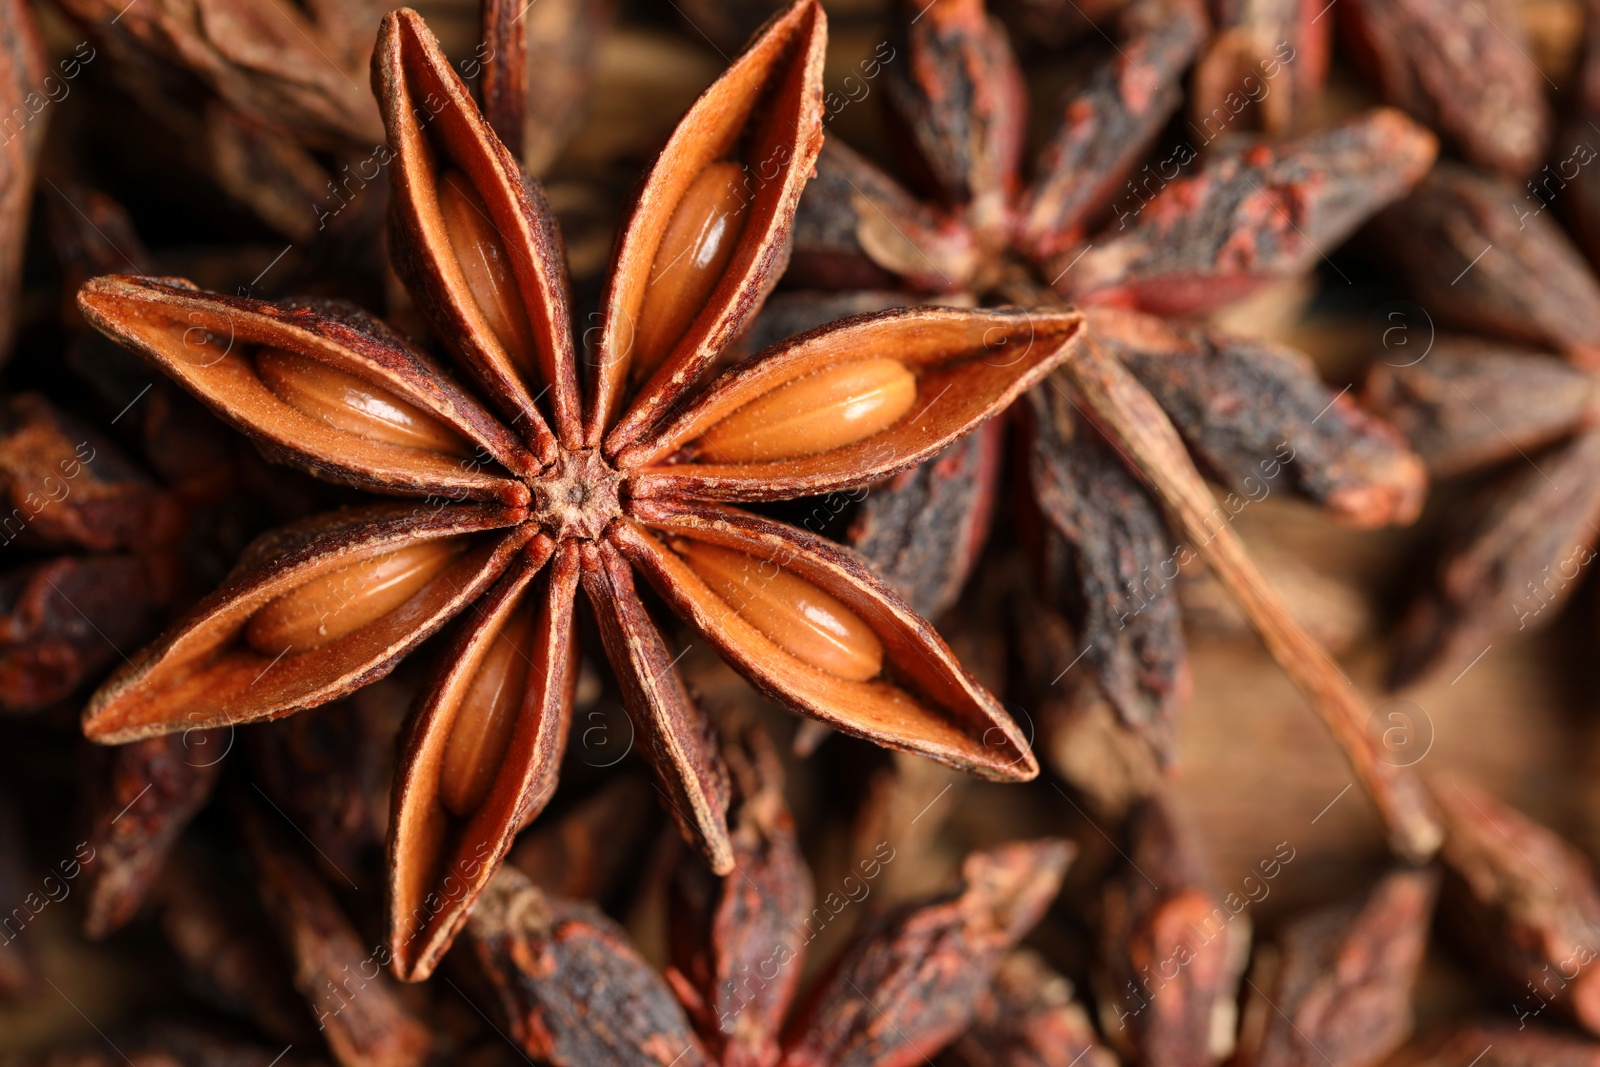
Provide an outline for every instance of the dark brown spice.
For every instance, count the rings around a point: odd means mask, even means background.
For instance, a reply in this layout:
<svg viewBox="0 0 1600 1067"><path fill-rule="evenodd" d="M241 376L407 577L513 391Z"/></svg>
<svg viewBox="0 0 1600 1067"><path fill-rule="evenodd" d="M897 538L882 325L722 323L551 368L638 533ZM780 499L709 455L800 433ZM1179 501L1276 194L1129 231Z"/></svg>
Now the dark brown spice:
<svg viewBox="0 0 1600 1067"><path fill-rule="evenodd" d="M597 1062L767 1064L795 1067L900 1065L935 1053L960 1033L1008 951L1038 920L1058 889L1071 849L1061 841L1014 845L968 856L958 886L942 896L883 915L862 932L786 1024L809 938L810 881L781 792L775 755L753 731L726 752L735 791L732 821L738 871L720 879L691 861L680 866L669 970L664 982L632 948L622 930L590 905L545 894L513 868L499 871L468 924L477 957L509 1017L513 1035L530 1054L562 1066Z"/></svg>
<svg viewBox="0 0 1600 1067"><path fill-rule="evenodd" d="M420 498L421 505L375 505L317 516L257 541L225 584L97 693L84 715L88 735L116 743L182 728L266 720L328 702L380 677L456 615L472 610L450 635L409 727L391 804L391 945L398 973L419 980L437 963L519 829L551 799L576 684L573 607L581 583L667 805L716 871L731 870L726 781L706 717L674 672L675 655L639 597L634 571L761 690L831 726L1002 780L1031 778L1037 768L1015 723L962 669L931 627L834 542L726 505L841 491L906 470L947 447L1070 356L1082 319L1075 311L906 310L848 320L775 347L687 395L777 280L792 210L820 141L820 71L825 22L817 5L801 0L775 20L691 110L656 162L616 251L592 382L581 392L558 232L537 187L523 178L418 16L402 11L383 22L373 75L396 160L390 222L397 269L462 371L509 424L472 399L450 374L369 316L331 301L273 303L204 293L184 283L128 275L93 279L80 292L80 307L95 326L154 361L274 457L335 483ZM744 212L706 273L653 283L658 252L675 264L679 212ZM733 179L766 157L779 162L744 198ZM817 404L840 417L807 420ZM855 403L859 382L875 403Z"/></svg>
<svg viewBox="0 0 1600 1067"><path fill-rule="evenodd" d="M1491 971L1511 999L1510 1008L1522 1023L1559 1017L1573 1020L1593 1033L1600 1033L1600 972L1590 966L1600 954L1600 894L1590 861L1559 836L1472 785L1450 777L1436 782L1434 791L1450 829L1441 857L1451 877L1445 883L1441 909L1458 934L1462 948Z"/></svg>
<svg viewBox="0 0 1600 1067"><path fill-rule="evenodd" d="M935 619L955 604L977 564L997 500L1001 453L1000 424L992 422L918 467L902 473L866 493L850 524L845 540L872 563L876 571L922 616Z"/></svg>
<svg viewBox="0 0 1600 1067"><path fill-rule="evenodd" d="M293 716L269 730L249 730L244 739L256 781L263 794L313 844L325 877L342 882L341 871L359 870L385 847L396 741L413 695L407 687L388 679L345 700L322 707L315 716Z"/></svg>
<svg viewBox="0 0 1600 1067"><path fill-rule="evenodd" d="M1036 174L1021 210L1020 243L1037 262L1044 262L1078 244L1090 226L1099 222L1140 159L1146 156L1167 121L1181 107L1181 73L1194 57L1207 29L1203 6L1182 0L1137 0L1124 6L1117 19L1118 45L1115 57L1094 68L1086 80L1059 104L1060 122L1036 161Z"/></svg>
<svg viewBox="0 0 1600 1067"><path fill-rule="evenodd" d="M1210 329L1167 323L1134 313L1097 310L1089 320L1100 344L1123 361L1172 419L1202 470L1235 496L1253 499L1282 485L1296 495L1312 501L1343 522L1363 527L1410 524L1420 514L1427 474L1402 437L1341 393L1330 398L1308 357L1287 347Z"/></svg>
<svg viewBox="0 0 1600 1067"><path fill-rule="evenodd" d="M113 0L65 0L59 6L74 20L149 120L169 135L172 149L277 230L303 243L313 240L329 224L347 225L358 219L369 229L372 218L344 209L381 169L362 165L381 142L381 124L364 84L379 9L362 1L280 9L262 8L246 0L224 0L202 6L165 0L125 9ZM149 150L149 126L139 130L140 143L129 151ZM316 153L334 153L338 162L328 167Z"/></svg>
<svg viewBox="0 0 1600 1067"><path fill-rule="evenodd" d="M1044 762L1083 795L1093 809L1120 820L1138 799L1158 790L1163 777L1149 733L1137 733L1125 724L1110 702L1099 679L1089 671L1063 670L1086 646L1078 631L1039 591L1032 576L1016 566L1006 579L1012 593L1009 632L1021 669L1019 697L1028 701L1038 727L1034 745Z"/></svg>
<svg viewBox="0 0 1600 1067"><path fill-rule="evenodd" d="M1328 70L1333 20L1329 11L1297 0L1228 0L1216 6L1216 31L1196 65L1189 108L1190 128L1210 140L1237 123L1278 136L1299 133L1316 121L1323 106L1323 90Z"/></svg>
<svg viewBox="0 0 1600 1067"><path fill-rule="evenodd" d="M1596 419L1600 390L1594 377L1557 356L1511 343L1470 336L1442 334L1435 339L1425 358L1414 363L1377 362L1367 380L1367 400L1404 434L1435 476L1448 476L1487 467L1521 453L1530 454L1583 430Z"/></svg>
<svg viewBox="0 0 1600 1067"><path fill-rule="evenodd" d="M1272 279L1296 275L1318 264L1322 250L1342 242L1379 208L1400 198L1428 172L1437 152L1434 138L1397 111L1379 109L1288 142L1254 144L1213 154L1195 176L1164 183L1148 202L1138 197L1125 209L1136 217L1083 251L1064 251L1044 269L1062 295L1082 302L1134 306L1157 315L1185 315L1213 309L1257 292Z"/></svg>
<svg viewBox="0 0 1600 1067"><path fill-rule="evenodd" d="M106 937L132 919L159 878L168 854L193 815L208 801L216 785L232 740L231 730L192 730L139 741L107 753L91 776L89 827L85 854L78 856L84 867L85 933L92 938Z"/></svg>
<svg viewBox="0 0 1600 1067"><path fill-rule="evenodd" d="M287 839L250 800L241 800L233 805L251 855L262 900L278 931L293 966L293 983L307 1003L313 1021L343 1067L410 1067L424 1063L433 1042L425 1026L414 1018L387 971L388 949L381 941L364 942L328 888Z"/></svg>
<svg viewBox="0 0 1600 1067"><path fill-rule="evenodd" d="M890 77L888 98L914 152L910 176L936 193L922 202L864 158L829 142L796 219L796 251L789 277L803 285L878 286L894 280L915 291L961 291L1048 306L1059 295L1168 314L1214 310L1315 265L1323 247L1346 237L1376 210L1405 194L1432 164L1435 138L1395 110L1378 109L1287 143L1219 144L1191 176L1181 172L1199 153L1185 142L1166 163L1174 173L1137 179L1141 189L1126 203L1109 203L1123 157L1108 150L1085 189L1052 186L1027 224L1020 166L1023 100L1013 59L996 24L977 3L947 3L906 15L908 64ZM1438 841L1421 792L1404 769L1383 766L1366 731L1364 700L1283 609L1230 530L1203 517L1223 515L1184 449L1129 444L1150 433L1167 440L1168 414L1125 373L1113 393L1074 380L1111 372L1119 354L1103 345L1063 367L1054 385L1113 437L1120 457L1153 492L1182 536L1176 549L1229 572L1222 580L1286 670L1308 692L1391 822L1394 842L1408 855L1425 856ZM1361 522L1408 520L1420 506L1422 468L1386 428L1342 405L1304 369L1233 353L1183 382L1170 365L1156 376L1202 450L1234 480L1293 445L1275 437L1266 455L1253 454L1260 426L1300 427L1331 405L1338 414L1312 446L1300 486ZM1074 590L1065 605L1087 634L1064 666L1102 645L1087 670L1118 662L1118 677L1104 680L1121 715L1146 726L1169 721L1182 687L1174 608L1143 620L1145 567L1173 567L1172 555L1109 540L1084 553L1093 587ZM1105 127L1151 135L1164 121L1164 102L1203 35L1203 19L1190 9L1152 1L1129 8L1129 31L1151 50L1149 71L1117 51L1066 109L1069 142L1082 111L1105 118ZM1248 403L1282 405L1284 421L1232 419L1233 440L1221 450L1198 413L1258 390ZM1094 195L1118 217L1077 248ZM1066 521L1084 535L1116 537L1116 523ZM1098 473L1061 478L1062 489L1100 483ZM1110 587L1138 605L1105 604ZM1089 625L1084 610L1103 616Z"/></svg>
<svg viewBox="0 0 1600 1067"><path fill-rule="evenodd" d="M1068 612L1074 642L1045 657L1045 669L1060 656L1056 673L1083 656L1119 719L1144 736L1159 761L1171 761L1177 711L1187 702L1191 685L1177 598L1164 587L1177 577L1178 550L1156 505L1113 447L1064 392L1047 388L1031 394L1030 478L1033 498L1042 517L1036 551L1049 598Z"/></svg>
<svg viewBox="0 0 1600 1067"><path fill-rule="evenodd" d="M164 864L162 876L152 895L160 910L162 930L186 972L187 984L206 1002L248 1019L274 1039L305 1045L315 1041L316 1028L294 990L287 961L268 930L264 915L251 887L244 886L203 849L191 843L180 843Z"/></svg>
<svg viewBox="0 0 1600 1067"><path fill-rule="evenodd" d="M1375 225L1384 252L1391 257L1411 293L1436 325L1480 331L1496 337L1554 348L1581 366L1600 366L1600 282L1539 199L1526 196L1510 184L1448 162L1434 169L1410 196L1382 214Z"/></svg>
<svg viewBox="0 0 1600 1067"><path fill-rule="evenodd" d="M1404 1042L1412 1029L1411 996L1422 960L1438 881L1435 872L1403 871L1389 875L1360 901L1299 917L1278 936L1275 946L1258 952L1249 980L1250 989L1243 1017L1237 1067L1305 1067L1317 1063L1348 1067L1378 1063Z"/></svg>
<svg viewBox="0 0 1600 1067"><path fill-rule="evenodd" d="M1356 61L1386 100L1440 131L1471 162L1514 178L1524 177L1547 157L1555 121L1545 94L1548 79L1529 57L1529 45L1516 9L1500 0L1476 0L1466 7L1432 0L1355 0L1330 13L1338 21Z"/></svg>
<svg viewBox="0 0 1600 1067"><path fill-rule="evenodd" d="M1394 677L1400 685L1449 668L1461 669L1506 635L1550 623L1571 593L1597 545L1600 487L1596 482L1593 384L1597 350L1589 316L1600 312L1600 283L1550 214L1518 197L1509 186L1459 167L1439 167L1402 207L1384 217L1386 240L1430 322L1479 329L1505 340L1440 336L1418 355L1386 351L1370 377L1367 394L1378 410L1405 428L1440 475L1476 471L1507 460L1505 475L1471 500L1430 566L1436 575L1403 619ZM1509 342L1531 343L1556 349L1566 360Z"/></svg>
<svg viewBox="0 0 1600 1067"><path fill-rule="evenodd" d="M1250 940L1249 914L1212 887L1192 840L1188 840L1162 801L1149 799L1131 815L1127 866L1106 883L1102 897L1095 979L1101 1032L1125 1058L1137 1063L1205 1067L1225 1059L1233 1049L1237 1016L1237 998Z"/></svg>

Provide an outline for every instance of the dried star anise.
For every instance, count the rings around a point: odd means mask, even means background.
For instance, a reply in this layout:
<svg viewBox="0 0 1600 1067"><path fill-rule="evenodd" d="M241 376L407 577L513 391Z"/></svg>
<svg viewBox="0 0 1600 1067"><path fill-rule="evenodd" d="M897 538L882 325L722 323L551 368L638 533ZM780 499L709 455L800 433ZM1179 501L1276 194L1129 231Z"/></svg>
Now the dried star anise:
<svg viewBox="0 0 1600 1067"><path fill-rule="evenodd" d="M1469 161L1512 177L1524 176L1546 158L1555 120L1542 83L1545 75L1528 55L1525 30L1513 7L1498 0L1475 0L1466 6L1422 0L1353 0L1337 7L1337 15L1354 57L1386 99L1426 122L1451 139Z"/></svg>
<svg viewBox="0 0 1600 1067"><path fill-rule="evenodd" d="M1600 891L1591 862L1563 838L1480 789L1455 779L1436 781L1434 789L1450 830L1440 857L1450 875L1443 889L1441 910L1460 941L1513 998L1511 1008L1522 1027L1536 1019L1568 1018L1593 1034L1600 1034L1600 977L1591 965L1600 953L1596 931L1600 929Z"/></svg>
<svg viewBox="0 0 1600 1067"><path fill-rule="evenodd" d="M1077 640L1056 650L1057 668L1092 672L1120 720L1168 763L1175 712L1187 690L1186 656L1171 585L1182 564L1204 559L1343 744L1404 853L1426 855L1439 837L1423 792L1404 770L1383 765L1365 731L1369 715L1359 694L1289 616L1240 546L1230 521L1246 500L1236 492L1219 505L1204 486L1195 462L1233 489L1287 487L1364 526L1410 521L1421 504L1425 472L1397 435L1325 387L1298 354L1153 318L1210 312L1312 267L1322 253L1422 178L1437 152L1435 137L1397 111L1381 107L1283 143L1225 140L1210 126L1166 155L1129 178L1182 103L1181 78L1205 37L1205 14L1186 0L1135 0L1120 15L1125 38L1062 104L1060 122L1025 183L1022 165L1026 109L1019 68L1002 31L977 0L905 5L906 58L883 67L892 125L913 149L907 170L931 194L923 200L862 156L830 139L797 214L795 258L787 280L820 288L897 285L915 292L954 292L1050 305L1067 296L1104 307L1090 331L1096 341L1034 394L1032 471L1047 583L1079 632ZM962 542L953 539L941 569L963 571ZM879 531L872 547L896 545Z"/></svg>
<svg viewBox="0 0 1600 1067"><path fill-rule="evenodd" d="M1402 312L1394 324L1404 333L1428 334L1428 347L1415 357L1396 348L1382 353L1368 380L1368 401L1408 435L1435 475L1504 469L1504 476L1475 494L1436 565L1436 580L1414 601L1401 624L1395 682L1408 684L1436 670L1466 668L1508 635L1547 625L1574 591L1600 543L1600 434L1595 433L1600 360L1600 281L1561 227L1509 184L1458 166L1440 166L1408 200L1385 214L1385 242L1433 327L1417 313ZM1479 336L1447 332L1443 329L1474 330Z"/></svg>
<svg viewBox="0 0 1600 1067"><path fill-rule="evenodd" d="M1240 1026L1240 1050L1234 1067L1291 1067L1323 1062L1337 1067L1377 1063L1405 1041L1412 1028L1411 997L1424 952L1438 879L1432 871L1404 870L1390 874L1360 901L1329 907L1297 919L1283 932L1275 948L1258 952L1254 970L1247 980L1251 991Z"/></svg>
<svg viewBox="0 0 1600 1067"><path fill-rule="evenodd" d="M159 158L169 161L160 174L170 175L171 157L188 164L279 232L309 242L334 223L370 234L373 220L344 208L382 171L373 147L380 132L378 116L360 82L372 48L372 28L381 7L366 0L300 5L258 5L245 0L142 0L136 5L107 0L60 0L58 5L86 36L79 59L108 65L122 92L114 102L121 109L136 101L139 122L112 123L100 134L102 145L126 153L130 159ZM152 139L163 147L152 153Z"/></svg>
<svg viewBox="0 0 1600 1067"><path fill-rule="evenodd" d="M562 1067L608 1062L742 1067L894 1067L926 1060L963 1031L981 1006L978 1001L1016 944L1037 923L1056 894L1073 850L1066 842L1047 840L1006 845L967 855L953 889L878 916L856 937L797 1006L807 949L832 916L833 902L813 901L810 876L782 795L781 767L761 732L745 728L725 745L733 783L735 872L719 879L694 862L679 863L673 888L670 964L664 976L656 973L629 942L626 933L590 903L550 894L511 867L493 880L468 927L475 952L519 1043L529 1054ZM885 840L852 882L868 887L898 852Z"/></svg>
<svg viewBox="0 0 1600 1067"><path fill-rule="evenodd" d="M429 975L519 830L551 796L576 683L573 610L582 583L665 800L716 871L732 869L727 780L704 718L634 585L637 567L675 611L761 690L833 727L999 780L1029 778L1037 768L1015 723L964 671L936 633L847 552L823 539L730 505L852 488L916 465L994 414L1069 356L1082 319L1077 313L914 309L857 317L771 348L691 393L782 271L792 211L821 143L820 73L826 32L821 8L804 0L779 15L687 114L654 165L617 247L587 381L580 382L559 235L541 197L487 125L420 17L403 9L383 21L373 75L395 160L390 220L397 269L462 375L489 400L481 404L442 366L360 311L326 302L272 303L205 293L181 281L131 276L98 277L80 290L80 308L99 329L149 358L273 456L326 480L416 500L351 508L292 525L255 543L225 584L98 692L83 713L86 734L112 744L187 728L265 720L323 704L377 678L460 613L411 723L392 803L390 905L394 969L408 979Z"/></svg>

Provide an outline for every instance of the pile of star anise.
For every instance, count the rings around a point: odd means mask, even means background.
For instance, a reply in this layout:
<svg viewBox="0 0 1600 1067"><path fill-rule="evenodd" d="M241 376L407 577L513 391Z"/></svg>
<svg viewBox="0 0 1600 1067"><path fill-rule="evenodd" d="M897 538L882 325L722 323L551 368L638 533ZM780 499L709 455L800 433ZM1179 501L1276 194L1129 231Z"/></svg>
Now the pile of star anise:
<svg viewBox="0 0 1600 1067"><path fill-rule="evenodd" d="M656 1065L668 1067L1600 1065L1600 887L1579 841L1593 840L1587 664L1593 614L1568 610L1600 535L1600 7L1555 0L438 0L393 11L372 0L0 0L0 1064ZM1543 747L1504 741L1515 725L1555 721Z"/></svg>

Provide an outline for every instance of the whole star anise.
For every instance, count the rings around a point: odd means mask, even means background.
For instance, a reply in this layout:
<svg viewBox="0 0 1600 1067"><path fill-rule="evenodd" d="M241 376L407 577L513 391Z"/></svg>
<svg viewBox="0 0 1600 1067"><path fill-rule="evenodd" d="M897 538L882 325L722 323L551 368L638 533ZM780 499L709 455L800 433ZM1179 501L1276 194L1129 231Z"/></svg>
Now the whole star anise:
<svg viewBox="0 0 1600 1067"><path fill-rule="evenodd" d="M1090 331L1078 355L1033 394L1030 472L1047 594L1079 630L1057 644L1039 690L1053 703L1066 670L1077 666L1075 711L1106 701L1160 763L1172 759L1175 716L1189 685L1177 598L1153 592L1191 560L1204 560L1343 746L1404 855L1423 857L1439 845L1439 826L1418 783L1377 751L1364 699L1289 613L1242 545L1228 515L1243 504L1215 500L1201 470L1230 487L1280 485L1357 524L1374 526L1414 519L1423 497L1425 471L1396 434L1327 388L1301 354L1181 321L1234 304L1274 281L1305 273L1371 215L1402 196L1426 173L1438 149L1432 134L1396 110L1378 107L1288 141L1223 138L1219 127L1190 127L1164 152L1152 152L1183 100L1183 74L1206 39L1206 13L1188 0L1133 0L1118 17L1124 36L1068 95L1030 174L1023 166L1028 110L1021 69L1002 28L980 0L900 4L906 57L882 68L888 128L904 137L907 186L834 139L826 145L798 213L791 283L826 290L869 286L1049 305L1071 297L1087 307ZM1026 624L1037 634L1048 630L1031 610ZM1263 79L1285 72L1275 60Z"/></svg>
<svg viewBox="0 0 1600 1067"><path fill-rule="evenodd" d="M1566 230L1510 183L1459 165L1443 165L1387 216L1386 245L1417 304L1390 319L1413 318L1431 334L1403 353L1404 329L1384 336L1385 348L1368 379L1368 401L1409 436L1437 478L1496 472L1452 511L1448 539L1429 554L1430 582L1416 594L1398 628L1393 683L1406 686L1437 672L1462 672L1512 635L1550 624L1574 592L1600 541L1600 435L1596 431L1596 390L1600 377L1600 279Z"/></svg>
<svg viewBox="0 0 1600 1067"><path fill-rule="evenodd" d="M381 676L455 615L463 614L414 713L396 777L390 832L391 941L396 972L413 980L429 975L512 841L553 792L576 682L573 616L581 582L664 798L716 872L732 870L727 779L706 718L686 689L634 583L635 567L689 624L765 693L836 728L996 779L1028 779L1037 766L1014 722L962 668L935 631L844 549L806 532L731 506L860 486L919 463L997 412L1067 358L1081 325L1077 312L901 310L842 321L767 350L696 391L697 383L782 273L794 208L821 144L821 72L827 25L816 0L799 0L773 21L691 108L658 157L616 248L586 382L580 383L560 236L540 193L494 135L419 15L403 9L384 18L373 75L394 159L390 228L397 272L482 403L442 366L363 313L327 302L274 304L201 292L181 280L111 275L85 284L79 306L98 328L149 358L276 458L330 481L414 499L323 514L258 540L223 586L106 684L84 710L85 733L115 744L170 731L271 719L323 704Z"/></svg>
<svg viewBox="0 0 1600 1067"><path fill-rule="evenodd" d="M731 724L724 739L732 781L736 875L715 879L700 864L679 862L666 889L672 916L667 971L658 973L630 942L626 932L590 902L560 895L513 865L496 876L468 928L468 942L518 1045L540 1062L564 1067L608 1063L759 1067L898 1067L927 1060L969 1027L997 973L1019 940L1041 921L1076 850L1060 838L1014 842L966 855L954 885L932 897L904 903L870 918L803 997L802 976L830 908L842 907L838 893L817 894L783 794L782 766L759 728ZM879 890L872 883L899 852L887 839L852 868L862 902Z"/></svg>

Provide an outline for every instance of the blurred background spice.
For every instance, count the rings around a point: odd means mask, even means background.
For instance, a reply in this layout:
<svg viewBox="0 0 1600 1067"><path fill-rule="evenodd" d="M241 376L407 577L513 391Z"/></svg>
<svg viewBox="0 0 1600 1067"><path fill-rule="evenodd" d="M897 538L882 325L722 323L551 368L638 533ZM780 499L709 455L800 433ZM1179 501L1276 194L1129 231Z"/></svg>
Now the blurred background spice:
<svg viewBox="0 0 1600 1067"><path fill-rule="evenodd" d="M1590 376L1595 362L1600 21L1575 0L1188 4L1182 0L827 3L826 150L798 215L790 273L743 345L749 350L845 314L911 303L1090 301L1102 336L1167 410L1264 574L1374 705L1372 731L1386 759L1429 777L1450 833L1436 873L1396 869L1371 804L1299 693L1094 422L1049 388L931 463L853 498L803 501L778 516L855 545L929 617L1032 736L1045 775L1026 786L994 786L820 730L774 708L702 646L679 664L716 722L760 724L774 742L746 759L749 823L795 852L769 891L808 938L786 1000L727 1001L735 970L768 961L776 944L719 945L706 931L734 893L680 853L642 770L608 665L585 662L563 786L434 982L406 987L386 977L383 868L394 744L422 677L407 668L343 702L277 723L99 749L81 740L76 716L93 685L220 578L254 534L350 498L262 459L163 378L87 329L70 297L84 278L112 271L180 275L224 294L352 298L415 338L426 328L389 270L384 229L389 154L367 84L378 2L0 0L0 480L10 517L0 525L0 1049L19 1063L260 1063L603 1062L628 1043L552 1051L532 1021L585 998L578 978L542 991L526 960L546 957L554 915L636 963L620 977L716 1058L723 1011L807 1061L821 1033L862 1035L851 1062L1367 1064L1596 1062L1593 982L1600 820L1591 691L1597 491ZM778 5L760 0L538 0L523 10L527 57L521 156L562 222L580 324L598 322L600 286L635 184L680 116ZM921 922L983 943L947 974L957 1031L905 1006L900 1046L852 1013L937 986L874 960L950 962L903 947ZM468 85L490 60L473 1L418 4Z"/></svg>

